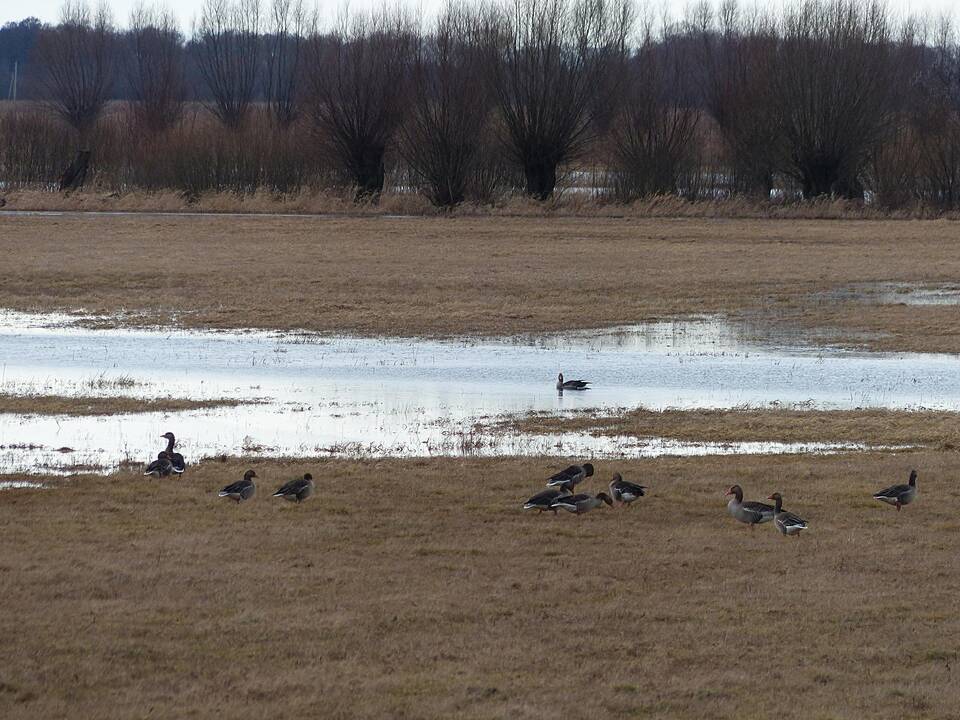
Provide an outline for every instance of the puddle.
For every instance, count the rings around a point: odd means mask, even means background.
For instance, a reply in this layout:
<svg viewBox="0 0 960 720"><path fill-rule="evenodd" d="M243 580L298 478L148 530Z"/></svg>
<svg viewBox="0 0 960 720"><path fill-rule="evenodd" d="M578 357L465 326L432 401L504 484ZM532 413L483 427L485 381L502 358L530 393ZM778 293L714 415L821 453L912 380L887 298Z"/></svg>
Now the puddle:
<svg viewBox="0 0 960 720"><path fill-rule="evenodd" d="M45 487L40 483L28 481L17 480L15 481L0 481L0 491L12 489L42 489Z"/></svg>
<svg viewBox="0 0 960 720"><path fill-rule="evenodd" d="M960 359L952 355L862 353L803 346L801 336L778 335L768 344L756 343L757 329L712 318L606 330L486 340L445 341L334 337L303 333L90 329L76 317L0 313L0 391L77 395L259 399L263 404L195 411L90 417L0 415L0 472L66 472L78 468L110 468L125 460L144 461L163 448L162 432L175 431L187 460L220 454L390 456L548 454L631 457L671 454L838 451L858 446L772 443L710 444L595 437L573 433L553 436L487 434L473 425L503 414L631 407L726 408L742 405L801 404L819 408L867 407L960 409ZM585 378L594 382L592 391L557 394L554 378L561 370L568 379Z"/></svg>
<svg viewBox="0 0 960 720"><path fill-rule="evenodd" d="M874 304L924 306L947 305L960 305L960 285L950 283L925 285L902 282L881 282L877 283L860 283L818 295L822 299Z"/></svg>

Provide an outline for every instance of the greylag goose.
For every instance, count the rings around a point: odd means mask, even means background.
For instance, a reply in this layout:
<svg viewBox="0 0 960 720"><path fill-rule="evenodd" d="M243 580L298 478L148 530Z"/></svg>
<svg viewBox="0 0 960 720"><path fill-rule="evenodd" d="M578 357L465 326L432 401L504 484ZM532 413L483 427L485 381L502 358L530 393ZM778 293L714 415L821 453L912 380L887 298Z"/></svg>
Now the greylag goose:
<svg viewBox="0 0 960 720"><path fill-rule="evenodd" d="M585 493L565 496L557 499L552 503L552 508L559 508L578 515L599 507L604 503L611 506L613 505L612 499L604 492L600 492L595 497Z"/></svg>
<svg viewBox="0 0 960 720"><path fill-rule="evenodd" d="M158 455L156 460L150 463L145 469L144 476L166 477L174 473L174 469L168 455L165 451L161 451Z"/></svg>
<svg viewBox="0 0 960 720"><path fill-rule="evenodd" d="M524 511L534 509L542 512L550 510L556 515L557 509L552 504L557 500L568 496L572 493L566 488L549 488L529 498L523 506Z"/></svg>
<svg viewBox="0 0 960 720"><path fill-rule="evenodd" d="M880 492L873 495L874 499L892 505L896 505L898 512L902 506L910 504L915 498L917 494L917 474L916 470L912 470L910 474L908 484L903 484L895 485L885 489Z"/></svg>
<svg viewBox="0 0 960 720"><path fill-rule="evenodd" d="M591 463L585 463L582 465L572 465L550 477L547 482L547 487L561 487L566 489L572 491L576 485L594 474L594 469Z"/></svg>
<svg viewBox="0 0 960 720"><path fill-rule="evenodd" d="M173 473L182 474L185 470L185 461L183 455L174 451L175 442L176 442L174 434L172 432L168 432L160 436L168 440L168 444L166 450L167 455L173 467Z"/></svg>
<svg viewBox="0 0 960 720"><path fill-rule="evenodd" d="M646 486L636 484L623 480L620 473L615 473L609 485L610 493L613 500L619 502L628 508L632 502L645 495Z"/></svg>
<svg viewBox="0 0 960 720"><path fill-rule="evenodd" d="M253 478L257 477L255 471L251 469L244 474L244 479L228 485L219 492L219 497L226 497L235 500L238 504L242 501L252 498L255 494L256 488Z"/></svg>
<svg viewBox="0 0 960 720"><path fill-rule="evenodd" d="M305 473L303 478L291 480L278 489L273 495L275 497L281 497L289 501L299 503L313 495L314 491L314 483L311 473Z"/></svg>
<svg viewBox="0 0 960 720"><path fill-rule="evenodd" d="M775 501L774 514L774 523L777 529L784 535L797 535L802 531L808 529L808 523L798 516L782 509L782 497L780 493L775 493L768 498Z"/></svg>
<svg viewBox="0 0 960 720"><path fill-rule="evenodd" d="M562 372L558 376L558 380L556 386L557 390L563 391L564 390L573 390L577 391L582 390L588 390L589 388L590 381L578 380L571 380L565 381Z"/></svg>
<svg viewBox="0 0 960 720"><path fill-rule="evenodd" d="M726 494L735 496L729 501L727 507L730 514L739 521L750 525L752 530L754 525L774 520L775 508L768 504L755 501L743 502L743 492L740 485L731 486Z"/></svg>

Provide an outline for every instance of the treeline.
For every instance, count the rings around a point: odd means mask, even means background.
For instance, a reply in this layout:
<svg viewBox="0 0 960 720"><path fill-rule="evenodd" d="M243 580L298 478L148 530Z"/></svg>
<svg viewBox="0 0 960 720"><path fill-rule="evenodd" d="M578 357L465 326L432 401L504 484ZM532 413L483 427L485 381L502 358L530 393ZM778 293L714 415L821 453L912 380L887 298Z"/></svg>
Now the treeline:
<svg viewBox="0 0 960 720"><path fill-rule="evenodd" d="M78 184L91 170L100 185L118 189L176 189L193 196L209 191L293 193L308 189L353 188L358 199L376 197L385 189L421 192L438 206L492 201L504 193L520 192L545 201L561 186L622 203L655 194L714 199L738 195L785 200L832 196L898 207L914 205L947 210L960 208L960 45L950 23L896 19L879 3L857 0L805 0L776 11L745 10L732 1L696 6L682 22L651 22L628 0L505 0L480 6L451 2L430 22L422 24L401 8L349 15L325 29L301 0L205 0L188 41L171 14L141 6L121 32L104 9L93 11L80 0L69 0L56 27L24 22L0 30L0 58L11 64L3 32L14 32L23 101L0 109L0 181L8 186Z"/></svg>

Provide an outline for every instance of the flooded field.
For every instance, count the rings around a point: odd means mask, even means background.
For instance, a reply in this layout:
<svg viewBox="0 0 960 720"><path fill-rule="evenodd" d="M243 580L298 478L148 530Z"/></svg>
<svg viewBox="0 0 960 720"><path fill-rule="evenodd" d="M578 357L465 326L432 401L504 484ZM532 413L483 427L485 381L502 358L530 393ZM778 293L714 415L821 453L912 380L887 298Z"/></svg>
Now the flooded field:
<svg viewBox="0 0 960 720"><path fill-rule="evenodd" d="M586 434L538 435L497 432L485 427L492 418L509 413L643 407L716 408L777 403L822 408L960 408L960 361L953 355L889 355L806 348L798 336L779 335L757 343L758 328L731 325L716 317L591 332L577 332L488 340L439 341L359 338L262 332L90 329L92 318L6 313L0 316L0 390L5 393L258 400L258 404L173 413L153 412L94 417L0 413L0 469L7 472L73 472L111 468L122 462L151 459L164 444L159 436L170 429L180 438L178 448L189 458L246 453L270 456L586 455L616 457L735 453L824 452L858 448L855 444L693 443L657 438L594 437ZM554 388L557 372L594 381L591 391L560 393Z"/></svg>

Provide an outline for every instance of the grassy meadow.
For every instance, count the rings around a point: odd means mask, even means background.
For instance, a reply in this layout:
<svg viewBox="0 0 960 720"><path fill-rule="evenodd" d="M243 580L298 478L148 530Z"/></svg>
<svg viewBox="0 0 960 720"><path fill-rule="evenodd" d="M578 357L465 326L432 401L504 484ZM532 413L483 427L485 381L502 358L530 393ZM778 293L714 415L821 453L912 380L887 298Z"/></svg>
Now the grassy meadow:
<svg viewBox="0 0 960 720"><path fill-rule="evenodd" d="M0 509L3 548L0 571L4 610L0 615L0 714L7 718L99 717L382 717L411 718L684 717L885 718L954 716L960 693L953 679L959 658L954 638L960 630L960 552L955 453L924 453L812 457L739 457L600 462L588 488L600 490L614 470L650 486L649 495L627 510L605 508L580 516L524 513L519 506L561 462L552 459L327 461L291 462L236 459L193 466L182 479L147 482L135 472L48 481L53 489L3 491ZM786 507L808 519L812 528L799 538L783 538L769 524L750 530L726 515L724 492L737 481L752 499L783 491ZM869 497L882 485L904 480L911 467L920 469L920 499L899 513ZM308 470L318 478L318 495L299 507L268 496L282 481ZM259 495L241 506L215 496L220 486L240 477L248 465L259 470Z"/></svg>
<svg viewBox="0 0 960 720"><path fill-rule="evenodd" d="M641 718L952 718L959 704L957 635L960 630L960 529L956 413L863 411L825 412L745 408L737 410L513 418L518 427L713 440L843 441L922 446L913 450L830 455L700 457L600 462L584 489L599 492L616 470L650 489L631 509L605 507L581 516L524 513L520 507L567 458L300 460L225 457L192 463L184 477L150 481L137 468L68 477L0 476L0 481L40 480L46 487L0 491L0 717L7 718ZM480 336L609 326L711 313L805 330L830 329L833 341L880 350L960 352L960 313L955 306L867 305L830 296L836 289L869 282L946 283L960 278L960 226L944 221L493 216L479 217L81 215L0 215L0 307L34 311L81 311L104 316L103 324L173 323L187 327L296 329L391 336ZM738 482L751 500L782 491L786 507L811 522L799 539L780 536L770 524L752 530L727 516L725 491ZM125 398L76 399L0 397L0 412L120 412ZM905 480L913 467L919 471L919 498L900 513L872 499L872 492ZM269 496L281 483L308 470L317 480L317 496L298 506ZM258 496L239 507L216 494L252 466L260 476Z"/></svg>

